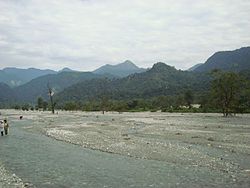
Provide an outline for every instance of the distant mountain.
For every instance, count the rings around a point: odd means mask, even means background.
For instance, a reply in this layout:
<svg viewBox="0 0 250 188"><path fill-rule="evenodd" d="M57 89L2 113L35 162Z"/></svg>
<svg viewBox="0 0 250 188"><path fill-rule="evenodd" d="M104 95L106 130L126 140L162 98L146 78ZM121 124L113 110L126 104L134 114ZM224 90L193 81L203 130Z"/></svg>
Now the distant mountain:
<svg viewBox="0 0 250 188"><path fill-rule="evenodd" d="M0 82L6 83L7 84L11 87L16 87L26 83L33 79L44 75L51 74L56 74L57 72L52 70L46 69L48 70L43 70L32 68L26 69L22 69L10 67L9 68L5 68L2 70L0 70Z"/></svg>
<svg viewBox="0 0 250 188"><path fill-rule="evenodd" d="M145 72L146 70L142 68L137 67L135 64L128 60L126 60L126 61L120 64L114 65L110 65L108 64L103 66L99 68L94 71L93 72L93 73L98 74L110 74L119 77L125 77L131 74Z"/></svg>
<svg viewBox="0 0 250 188"><path fill-rule="evenodd" d="M21 79L19 78L15 75L11 75L7 73L2 70L0 70L0 82L1 82L13 87L16 86L21 85L22 83Z"/></svg>
<svg viewBox="0 0 250 188"><path fill-rule="evenodd" d="M197 64L188 69L188 71L193 71L199 67L200 66L204 64L200 63L198 64Z"/></svg>
<svg viewBox="0 0 250 188"><path fill-rule="evenodd" d="M117 100L122 99L149 98L162 95L176 95L184 92L189 89L193 91L203 91L207 90L208 85L209 81L207 74L194 73L192 72L177 70L173 67L167 65L163 63L157 63L149 70L145 72L141 73L133 74L124 78L118 79L97 79L81 82L70 87L64 90L55 96L58 100L62 102L69 101L86 101L92 99L96 100L100 99L102 95L106 95L113 99Z"/></svg>
<svg viewBox="0 0 250 188"><path fill-rule="evenodd" d="M219 69L221 70L239 72L245 70L250 69L250 47L245 47L232 51L226 51L218 52L213 55L203 64L194 69L195 72L208 72L214 69Z"/></svg>
<svg viewBox="0 0 250 188"><path fill-rule="evenodd" d="M58 73L63 72L78 72L69 68L66 67L61 70L57 72L60 72Z"/></svg>
<svg viewBox="0 0 250 188"><path fill-rule="evenodd" d="M14 91L6 84L4 83L0 83L0 108L4 107L3 104L7 103L5 102L10 102L14 101L15 97Z"/></svg>
<svg viewBox="0 0 250 188"><path fill-rule="evenodd" d="M36 78L25 84L20 86L13 89L16 94L17 92L17 99L18 101L27 102L32 102L32 103L36 102L37 98L40 96L44 98L44 99L48 99L48 83L51 88L52 88L55 93L55 94L72 85L82 81L89 80L96 78L102 78L107 75L97 75L90 72L60 72L62 73L55 74L51 74L43 76Z"/></svg>
<svg viewBox="0 0 250 188"><path fill-rule="evenodd" d="M61 70L57 72L58 71L48 70L50 69L42 70L33 68L23 69L13 67L9 67L7 68L2 69L4 70L0 70L0 82L6 83L8 85L13 88L19 86L20 86L34 79L45 75L54 74L65 72L77 72L66 67ZM103 75L110 77L112 75L118 77L124 77L134 73L144 72L146 70L138 67L130 61L128 61L128 60L123 63L116 65L106 65L101 67L93 72L94 74Z"/></svg>

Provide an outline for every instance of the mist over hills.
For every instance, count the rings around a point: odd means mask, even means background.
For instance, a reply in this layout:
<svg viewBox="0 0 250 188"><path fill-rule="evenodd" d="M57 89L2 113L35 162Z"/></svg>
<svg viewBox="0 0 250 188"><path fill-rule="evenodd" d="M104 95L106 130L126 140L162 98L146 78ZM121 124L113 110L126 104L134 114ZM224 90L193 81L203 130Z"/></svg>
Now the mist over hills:
<svg viewBox="0 0 250 188"><path fill-rule="evenodd" d="M26 83L33 79L44 75L51 74L56 74L57 72L52 70L46 69L48 70L42 70L33 68L23 69L13 67L10 67L6 68L2 69L4 70L0 70L0 82L6 83L7 84L11 87L16 87Z"/></svg>
<svg viewBox="0 0 250 188"><path fill-rule="evenodd" d="M56 71L48 69L43 70L34 68L23 69L19 68L12 67L8 67L1 70L0 71L0 82L1 82L5 83L11 87L17 87L26 83L34 79L42 76L51 74L51 75L63 72L74 72L74 71L68 68L65 68L59 71Z"/></svg>

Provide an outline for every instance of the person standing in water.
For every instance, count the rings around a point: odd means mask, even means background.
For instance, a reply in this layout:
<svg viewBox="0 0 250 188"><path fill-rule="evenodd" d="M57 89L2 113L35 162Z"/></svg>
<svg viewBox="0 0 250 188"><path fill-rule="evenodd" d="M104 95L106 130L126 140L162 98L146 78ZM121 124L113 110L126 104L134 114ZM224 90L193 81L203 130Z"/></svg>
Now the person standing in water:
<svg viewBox="0 0 250 188"><path fill-rule="evenodd" d="M9 125L6 118L5 120L4 118L4 124L3 122L4 130L5 135L8 135Z"/></svg>
<svg viewBox="0 0 250 188"><path fill-rule="evenodd" d="M4 121L0 120L0 128L1 136L5 135L4 134L4 127L3 122Z"/></svg>

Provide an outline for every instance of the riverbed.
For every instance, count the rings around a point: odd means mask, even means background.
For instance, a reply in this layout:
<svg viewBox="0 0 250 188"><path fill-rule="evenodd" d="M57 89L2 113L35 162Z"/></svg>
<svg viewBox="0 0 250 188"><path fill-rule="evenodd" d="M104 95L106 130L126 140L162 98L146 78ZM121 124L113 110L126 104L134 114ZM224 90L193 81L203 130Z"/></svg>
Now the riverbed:
<svg viewBox="0 0 250 188"><path fill-rule="evenodd" d="M48 112L28 112L9 110L2 111L2 117L7 117L10 123L10 135L1 138L0 159L9 174L14 174L29 186L44 187L250 187L250 115L243 115L224 119L220 114L183 114L152 112L134 113L124 113L108 112L103 115L99 112L65 112L61 111L53 115ZM21 114L23 119L19 120Z"/></svg>

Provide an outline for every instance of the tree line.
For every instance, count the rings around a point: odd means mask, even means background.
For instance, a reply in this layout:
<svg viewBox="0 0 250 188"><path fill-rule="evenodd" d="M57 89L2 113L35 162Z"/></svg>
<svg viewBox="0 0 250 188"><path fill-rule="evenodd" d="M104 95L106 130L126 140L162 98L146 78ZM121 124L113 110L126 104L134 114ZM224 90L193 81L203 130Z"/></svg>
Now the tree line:
<svg viewBox="0 0 250 188"><path fill-rule="evenodd" d="M99 94L97 98L90 99L86 101L70 101L55 103L51 95L52 91L48 85L50 99L48 102L41 97L38 97L36 106L25 104L21 106L15 106L15 109L32 110L50 110L54 113L54 108L62 110L75 111L75 110L90 111L102 111L103 113L106 111L116 111L120 112L127 111L147 111L178 112L200 112L204 113L211 112L219 112L226 116L238 113L250 113L250 84L249 80L236 73L230 72L224 72L217 70L211 71L212 80L210 83L210 87L207 88L207 91L200 93L188 89L177 95L162 95L149 98L140 98L122 99L116 100L109 96L107 90L103 88L103 92Z"/></svg>

